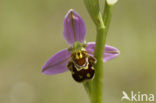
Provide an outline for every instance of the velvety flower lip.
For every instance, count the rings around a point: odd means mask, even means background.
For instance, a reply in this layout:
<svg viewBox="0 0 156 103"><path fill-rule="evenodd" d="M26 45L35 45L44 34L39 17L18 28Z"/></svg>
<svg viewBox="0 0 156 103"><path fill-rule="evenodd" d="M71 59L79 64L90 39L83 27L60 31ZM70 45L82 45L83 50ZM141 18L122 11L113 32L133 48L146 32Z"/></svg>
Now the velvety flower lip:
<svg viewBox="0 0 156 103"><path fill-rule="evenodd" d="M43 74L52 75L60 73L67 71L67 69L66 65L70 59L70 57L71 53L66 49L64 49L60 51L54 55L44 64L42 68L42 72Z"/></svg>
<svg viewBox="0 0 156 103"><path fill-rule="evenodd" d="M63 33L64 37L68 44L73 45L74 42L77 41L81 42L82 43L84 42L86 34L86 27L84 22L78 13L76 12L72 9L70 9L66 15L64 19L64 29Z"/></svg>
<svg viewBox="0 0 156 103"><path fill-rule="evenodd" d="M117 48L107 45L105 45L105 49L104 54L103 61L106 62L113 59L114 58L116 58L120 53L120 52ZM92 57L94 54L95 42L88 42L87 45L86 49L88 54L90 54Z"/></svg>

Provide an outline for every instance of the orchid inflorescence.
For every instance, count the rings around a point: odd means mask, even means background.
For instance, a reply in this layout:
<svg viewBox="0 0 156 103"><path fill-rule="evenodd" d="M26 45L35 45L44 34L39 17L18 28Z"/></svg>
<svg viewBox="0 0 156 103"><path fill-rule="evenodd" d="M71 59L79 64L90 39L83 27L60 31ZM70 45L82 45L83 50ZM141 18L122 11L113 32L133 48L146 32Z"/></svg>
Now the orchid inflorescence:
<svg viewBox="0 0 156 103"><path fill-rule="evenodd" d="M85 43L86 29L85 23L84 22L78 13L76 12L72 9L70 9L66 15L64 19L64 29L63 34L65 39L70 46L69 48L66 48L58 52L54 55L43 65L42 69L42 73L45 74L49 75L53 75L61 73L70 70L73 77L77 82L81 82L92 79L94 76L94 72L96 72L94 66L97 60L96 59L94 56L94 54L95 42L91 42ZM105 49L104 53L103 62L106 62L116 57L120 54L119 50L114 47L107 45L105 45Z"/></svg>

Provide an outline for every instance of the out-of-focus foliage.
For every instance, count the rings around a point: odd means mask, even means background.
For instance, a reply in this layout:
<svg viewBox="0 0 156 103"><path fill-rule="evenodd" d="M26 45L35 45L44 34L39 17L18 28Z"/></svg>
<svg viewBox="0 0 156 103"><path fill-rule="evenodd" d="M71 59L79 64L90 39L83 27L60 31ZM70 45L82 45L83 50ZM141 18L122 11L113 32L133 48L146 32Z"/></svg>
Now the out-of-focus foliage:
<svg viewBox="0 0 156 103"><path fill-rule="evenodd" d="M54 76L49 76L41 74L41 67L50 56L63 48L68 47L62 35L63 27L63 20L66 13L70 8L75 9L81 15L85 22L87 27L87 41L95 41L96 34L94 25L89 16L86 9L83 4L83 1L79 0L0 0L0 103L90 103L82 85L74 81L71 76L70 72L68 72ZM156 80L155 82L156 74L156 45L156 34L156 11L155 0L120 0L114 8L114 12L107 40L107 44L114 46L120 49L121 55L117 58L105 64L104 73L105 71L104 92L104 102L109 103L121 103L122 90L124 90L128 92L132 90L136 91L140 91L144 93L156 93ZM101 8L103 8L102 1L101 1Z"/></svg>

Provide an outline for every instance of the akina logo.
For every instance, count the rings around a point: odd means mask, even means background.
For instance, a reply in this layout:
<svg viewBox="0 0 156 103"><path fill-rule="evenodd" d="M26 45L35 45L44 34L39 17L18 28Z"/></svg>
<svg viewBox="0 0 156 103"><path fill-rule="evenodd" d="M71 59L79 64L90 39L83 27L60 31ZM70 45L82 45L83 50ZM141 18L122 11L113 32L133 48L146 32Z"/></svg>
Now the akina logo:
<svg viewBox="0 0 156 103"><path fill-rule="evenodd" d="M122 91L123 97L122 95L121 101L127 101L125 100L129 101L140 102L149 102L147 103L155 101L155 99L154 94L148 94L142 93L139 91L137 92L131 91L129 96L125 91Z"/></svg>

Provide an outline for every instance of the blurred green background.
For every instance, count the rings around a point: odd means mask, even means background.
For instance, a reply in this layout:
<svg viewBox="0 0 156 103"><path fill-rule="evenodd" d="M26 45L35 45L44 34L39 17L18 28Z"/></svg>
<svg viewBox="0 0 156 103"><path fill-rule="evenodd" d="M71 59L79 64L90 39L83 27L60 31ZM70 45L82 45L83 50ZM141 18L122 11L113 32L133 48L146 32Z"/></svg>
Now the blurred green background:
<svg viewBox="0 0 156 103"><path fill-rule="evenodd" d="M49 57L58 51L69 46L68 45L62 36L63 26L63 20L65 15L70 8L75 9L81 15L85 22L87 27L87 34L86 41L95 41L96 34L95 27L88 14L82 0L0 0L0 103L90 103L82 85L74 81L71 76L70 72L65 73L53 76L49 76L41 74L41 67ZM104 74L105 72L104 81L104 103L121 103L122 91L126 91L128 93L133 90L135 92L139 91L142 93L152 93L156 95L156 9L156 0L120 0L114 8L114 12L107 40L107 44L117 47L121 51L121 55L117 58L109 62L105 63ZM103 0L100 0L101 8L103 8Z"/></svg>

